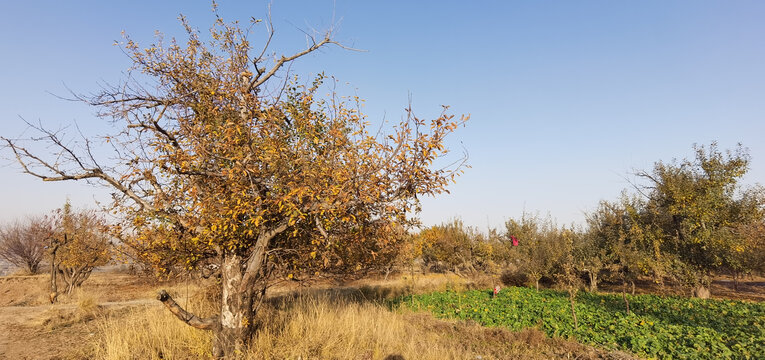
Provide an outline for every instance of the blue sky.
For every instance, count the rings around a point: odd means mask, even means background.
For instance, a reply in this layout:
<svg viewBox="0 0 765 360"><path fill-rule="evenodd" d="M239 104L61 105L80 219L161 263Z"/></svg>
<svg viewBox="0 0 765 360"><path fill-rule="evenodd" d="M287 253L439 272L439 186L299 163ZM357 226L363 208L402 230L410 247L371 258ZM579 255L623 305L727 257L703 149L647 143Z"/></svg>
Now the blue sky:
<svg viewBox="0 0 765 360"><path fill-rule="evenodd" d="M601 199L614 199L627 186L633 169L649 169L655 161L691 156L693 143L707 144L716 139L722 148L732 148L739 141L749 148L753 163L744 183L762 183L765 176L765 37L765 2L757 1L419 1L294 1L273 1L272 14L277 35L273 50L290 54L306 45L302 31L323 30L334 24L336 40L366 52L329 48L300 60L291 70L304 77L322 71L341 80L340 92L366 98L366 113L372 121L401 119L410 94L415 112L424 118L438 115L441 105L450 105L452 113L472 115L467 127L459 129L449 144L457 156L466 148L471 166L446 195L424 201L422 220L430 225L458 216L475 227L500 226L507 217L519 217L523 210L549 213L561 223L582 222L584 212L593 209ZM25 127L20 117L56 128L76 121L85 134L108 130L108 125L93 116L91 108L50 95L67 95L67 87L81 94L96 91L101 82L116 82L130 63L113 43L123 30L142 45L150 43L156 29L170 36L180 34L177 17L180 12L202 31L211 25L210 3L203 1L77 1L25 1L0 4L0 133L5 136L21 135ZM70 197L76 205L92 205L95 199L106 200L107 189L72 183L47 184L22 173L8 158L0 160L0 221L54 209ZM265 17L268 1L219 1L220 13L228 20Z"/></svg>

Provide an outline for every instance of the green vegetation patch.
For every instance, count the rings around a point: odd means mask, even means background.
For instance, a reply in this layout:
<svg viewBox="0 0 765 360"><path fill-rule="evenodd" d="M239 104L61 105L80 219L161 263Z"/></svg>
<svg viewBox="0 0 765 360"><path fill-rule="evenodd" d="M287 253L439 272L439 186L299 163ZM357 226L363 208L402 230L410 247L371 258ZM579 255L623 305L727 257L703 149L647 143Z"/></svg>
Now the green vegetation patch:
<svg viewBox="0 0 765 360"><path fill-rule="evenodd" d="M628 316L622 295L581 293L577 296L575 306L579 329L575 329L567 292L514 287L503 290L494 298L490 291L442 292L396 298L393 304L417 310L426 310L441 318L469 319L486 326L502 326L517 331L527 328L538 328L548 335L572 339L604 348L626 350L641 356L656 358L699 359L765 359L765 304L726 300L707 300L649 295L627 296L632 311Z"/></svg>

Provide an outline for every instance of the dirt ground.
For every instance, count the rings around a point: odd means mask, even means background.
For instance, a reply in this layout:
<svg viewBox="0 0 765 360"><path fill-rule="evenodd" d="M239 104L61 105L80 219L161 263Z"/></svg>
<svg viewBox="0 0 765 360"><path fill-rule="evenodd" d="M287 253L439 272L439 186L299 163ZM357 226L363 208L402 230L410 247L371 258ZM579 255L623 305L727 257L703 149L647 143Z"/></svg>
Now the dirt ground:
<svg viewBox="0 0 765 360"><path fill-rule="evenodd" d="M176 294L193 293L197 288L183 280L173 282L159 283L132 275L117 273L97 273L85 282L82 289L73 294L61 295L59 304L51 305L48 300L48 279L47 275L0 277L0 359L80 359L86 356L76 344L88 343L87 339L98 334L98 324L94 319L105 312L118 311L138 306L162 306L155 298L157 291L162 288L172 288ZM713 297L765 302L765 278L759 277L743 279L737 291L733 290L733 279L721 277L714 281L712 288ZM648 281L639 281L635 293L651 293L685 295L685 290L672 287L661 287ZM380 280L362 280L339 287L335 284L314 284L312 288L334 288L390 287L393 282ZM459 281L446 275L439 275L431 278L424 277L424 286L432 286L434 290ZM294 290L298 285L288 283L272 291L274 295ZM604 284L602 291L621 292L621 286Z"/></svg>
<svg viewBox="0 0 765 360"><path fill-rule="evenodd" d="M100 273L92 275L84 284L82 289L71 295L61 294L59 303L51 305L48 300L48 275L0 277L0 359L72 359L81 358L78 354L78 349L73 344L83 343L89 337L93 336L97 330L93 320L99 312L108 311L134 306L160 306L159 302L152 298L158 284L127 274Z"/></svg>
<svg viewBox="0 0 765 360"><path fill-rule="evenodd" d="M735 289L732 277L720 276L713 280L711 287L712 298L719 299L729 299L755 301L765 301L765 277L757 276L747 277L739 281L738 291ZM640 280L636 282L635 294L655 294L666 295L691 296L690 289L685 288L671 284L667 284L663 287L649 280ZM622 292L622 284L610 284L604 283L599 286L600 291L613 292ZM628 287L628 292L632 291Z"/></svg>

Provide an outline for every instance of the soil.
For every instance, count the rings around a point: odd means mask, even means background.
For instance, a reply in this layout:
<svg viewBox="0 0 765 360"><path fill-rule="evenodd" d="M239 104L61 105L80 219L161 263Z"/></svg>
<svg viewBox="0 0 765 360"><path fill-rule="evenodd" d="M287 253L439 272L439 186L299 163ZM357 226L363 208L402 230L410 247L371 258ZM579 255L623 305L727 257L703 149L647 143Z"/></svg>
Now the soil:
<svg viewBox="0 0 765 360"><path fill-rule="evenodd" d="M49 278L45 275L0 277L0 359L79 359L84 358L75 344L87 343L87 338L94 336L97 330L93 320L98 313L134 306L157 306L161 305L151 295L156 285L131 275L123 274L94 274L77 294L61 295L59 304L49 304L47 287Z"/></svg>
<svg viewBox="0 0 765 360"><path fill-rule="evenodd" d="M711 298L716 299L727 299L756 301L760 302L765 300L765 277L757 276L747 277L743 279L739 280L738 290L735 289L732 277L723 276L719 276L712 281L711 288ZM636 281L635 294L650 294L673 295L691 297L691 290L675 284L665 284L663 287L650 280L644 279ZM621 293L623 285L619 284L600 283L599 286L599 291ZM627 292L631 291L629 285Z"/></svg>

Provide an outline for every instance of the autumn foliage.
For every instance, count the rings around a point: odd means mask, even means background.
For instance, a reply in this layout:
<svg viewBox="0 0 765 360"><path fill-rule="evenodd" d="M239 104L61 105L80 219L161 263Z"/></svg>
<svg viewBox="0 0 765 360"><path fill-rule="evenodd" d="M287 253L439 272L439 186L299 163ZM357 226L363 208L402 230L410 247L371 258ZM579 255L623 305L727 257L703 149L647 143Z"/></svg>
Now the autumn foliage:
<svg viewBox="0 0 765 360"><path fill-rule="evenodd" d="M73 210L68 201L63 207L54 212L47 237L51 241L48 247L50 252L55 248L55 258L51 252L48 260L51 262L59 276L65 282L65 292L70 293L87 279L95 268L107 264L112 256L111 241L105 220L92 210Z"/></svg>

